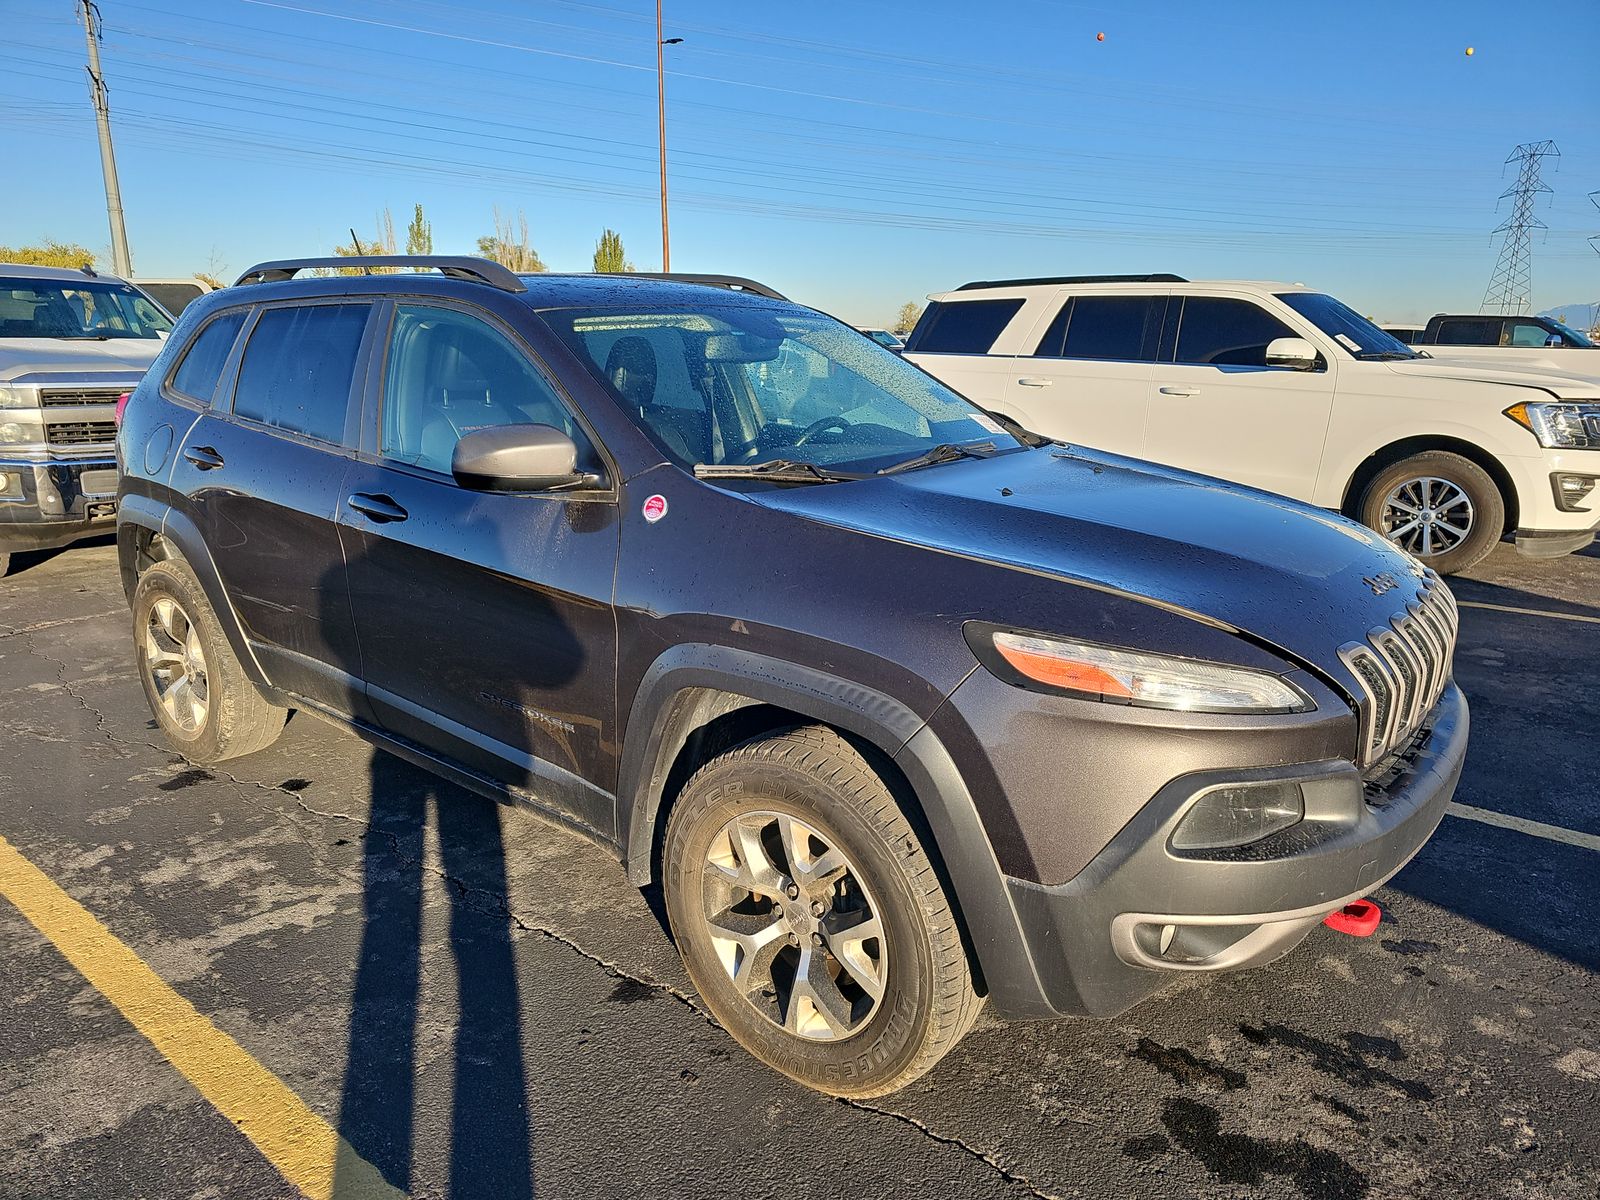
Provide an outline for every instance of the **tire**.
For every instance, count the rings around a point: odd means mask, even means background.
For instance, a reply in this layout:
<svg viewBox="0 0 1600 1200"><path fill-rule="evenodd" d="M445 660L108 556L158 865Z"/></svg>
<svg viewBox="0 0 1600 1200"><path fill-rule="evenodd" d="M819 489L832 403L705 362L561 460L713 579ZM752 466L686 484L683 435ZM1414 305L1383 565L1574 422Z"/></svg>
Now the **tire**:
<svg viewBox="0 0 1600 1200"><path fill-rule="evenodd" d="M132 603L136 663L148 702L164 735L185 758L198 764L211 764L253 753L272 744L283 730L289 711L266 700L243 671L194 573L181 559L152 564L138 580Z"/></svg>
<svg viewBox="0 0 1600 1200"><path fill-rule="evenodd" d="M714 1017L757 1059L801 1083L830 1095L863 1098L892 1093L926 1072L967 1033L980 1008L954 912L919 837L865 757L840 735L821 725L755 738L706 763L686 784L670 816L664 844L664 893L669 920L690 979ZM758 950L735 948L730 929ZM795 985L802 977L818 983L804 995Z"/></svg>
<svg viewBox="0 0 1600 1200"><path fill-rule="evenodd" d="M11 556L10 552L0 552L0 579L5 578L10 568Z"/></svg>
<svg viewBox="0 0 1600 1200"><path fill-rule="evenodd" d="M1362 523L1377 531L1444 576L1466 570L1486 557L1500 540L1505 526L1505 502L1495 482L1483 468L1468 458L1446 451L1426 451L1391 465L1378 473L1362 491L1357 514Z"/></svg>

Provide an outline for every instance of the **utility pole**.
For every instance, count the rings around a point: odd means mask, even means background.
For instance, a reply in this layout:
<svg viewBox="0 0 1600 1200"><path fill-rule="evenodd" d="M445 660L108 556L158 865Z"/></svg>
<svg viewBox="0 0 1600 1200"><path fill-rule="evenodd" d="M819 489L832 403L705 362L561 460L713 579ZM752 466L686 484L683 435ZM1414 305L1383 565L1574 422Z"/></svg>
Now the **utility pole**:
<svg viewBox="0 0 1600 1200"><path fill-rule="evenodd" d="M99 58L100 16L97 5L91 0L77 0L79 16L85 28L88 57L89 87L96 114L113 260L113 271L126 279L132 271L112 140L107 95Z"/></svg>
<svg viewBox="0 0 1600 1200"><path fill-rule="evenodd" d="M656 0L656 33L658 80L658 123L660 158L660 191L662 234L662 272L670 272L670 245L668 211L668 195L666 141L666 120L663 47L682 43L682 38L663 39L662 0Z"/></svg>
<svg viewBox="0 0 1600 1200"><path fill-rule="evenodd" d="M1541 161L1547 157L1559 157L1560 153L1552 140L1517 145L1505 162L1520 162L1517 182L1499 198L1513 200L1511 216L1493 232L1505 235L1493 275L1479 311L1524 314L1529 307L1531 288L1531 231L1548 227L1532 213L1536 196L1553 191L1541 178Z"/></svg>

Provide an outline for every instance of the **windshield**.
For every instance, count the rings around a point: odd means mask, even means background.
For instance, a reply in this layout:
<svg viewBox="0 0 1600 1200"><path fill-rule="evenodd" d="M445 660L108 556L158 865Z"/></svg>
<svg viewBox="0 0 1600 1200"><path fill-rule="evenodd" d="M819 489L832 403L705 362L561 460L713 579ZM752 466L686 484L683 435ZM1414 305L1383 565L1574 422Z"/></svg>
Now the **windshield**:
<svg viewBox="0 0 1600 1200"><path fill-rule="evenodd" d="M69 280L0 277L0 338L100 340L115 338L153 339L172 328L172 320L140 292L124 283L89 279Z"/></svg>
<svg viewBox="0 0 1600 1200"><path fill-rule="evenodd" d="M1324 294L1304 292L1290 292L1277 295L1279 299L1310 321L1354 356L1363 359L1420 357L1415 350L1335 298Z"/></svg>
<svg viewBox="0 0 1600 1200"><path fill-rule="evenodd" d="M995 420L904 360L829 317L795 310L733 305L683 311L565 310L542 313L543 318L581 357L658 447L681 466L748 466L780 460L829 468L872 471L947 444L984 443L983 451L1008 451L1021 446Z"/></svg>
<svg viewBox="0 0 1600 1200"><path fill-rule="evenodd" d="M1562 333L1570 342L1572 346L1583 348L1596 348L1595 343L1587 336L1559 321L1551 320L1550 324Z"/></svg>

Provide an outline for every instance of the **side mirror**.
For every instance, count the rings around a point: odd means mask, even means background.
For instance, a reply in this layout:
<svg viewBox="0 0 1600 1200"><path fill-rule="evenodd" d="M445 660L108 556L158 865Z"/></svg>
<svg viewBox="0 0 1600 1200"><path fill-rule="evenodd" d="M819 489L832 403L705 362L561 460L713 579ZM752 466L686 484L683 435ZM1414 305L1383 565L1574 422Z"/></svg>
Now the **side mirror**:
<svg viewBox="0 0 1600 1200"><path fill-rule="evenodd" d="M1265 362L1270 367L1285 367L1302 371L1316 370L1321 360L1315 348L1308 340L1296 337L1280 337L1270 342L1265 351Z"/></svg>
<svg viewBox="0 0 1600 1200"><path fill-rule="evenodd" d="M463 435L454 448L451 472L459 485L472 490L502 492L528 492L558 490L598 484L599 476L577 470L577 445L565 432L544 424L518 424L483 429Z"/></svg>

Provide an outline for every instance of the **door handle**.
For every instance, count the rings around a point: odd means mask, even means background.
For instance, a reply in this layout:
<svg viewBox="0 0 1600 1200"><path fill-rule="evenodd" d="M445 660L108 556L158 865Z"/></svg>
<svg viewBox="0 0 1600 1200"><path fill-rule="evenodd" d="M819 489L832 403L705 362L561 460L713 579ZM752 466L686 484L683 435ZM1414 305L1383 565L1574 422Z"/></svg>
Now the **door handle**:
<svg viewBox="0 0 1600 1200"><path fill-rule="evenodd" d="M1017 383L1022 386L1033 387L1044 387L1051 386L1055 380L1042 377L1024 377L1018 379Z"/></svg>
<svg viewBox="0 0 1600 1200"><path fill-rule="evenodd" d="M219 468L224 465L224 459L218 454L214 448L207 446L191 446L185 448L182 454L186 460L201 470L209 470Z"/></svg>
<svg viewBox="0 0 1600 1200"><path fill-rule="evenodd" d="M352 509L365 515L375 522L382 523L405 521L409 513L388 495L355 493L348 497L346 503Z"/></svg>
<svg viewBox="0 0 1600 1200"><path fill-rule="evenodd" d="M1198 395L1200 390L1199 388L1173 386L1163 386L1159 388L1159 393L1163 395L1174 396L1190 397Z"/></svg>

